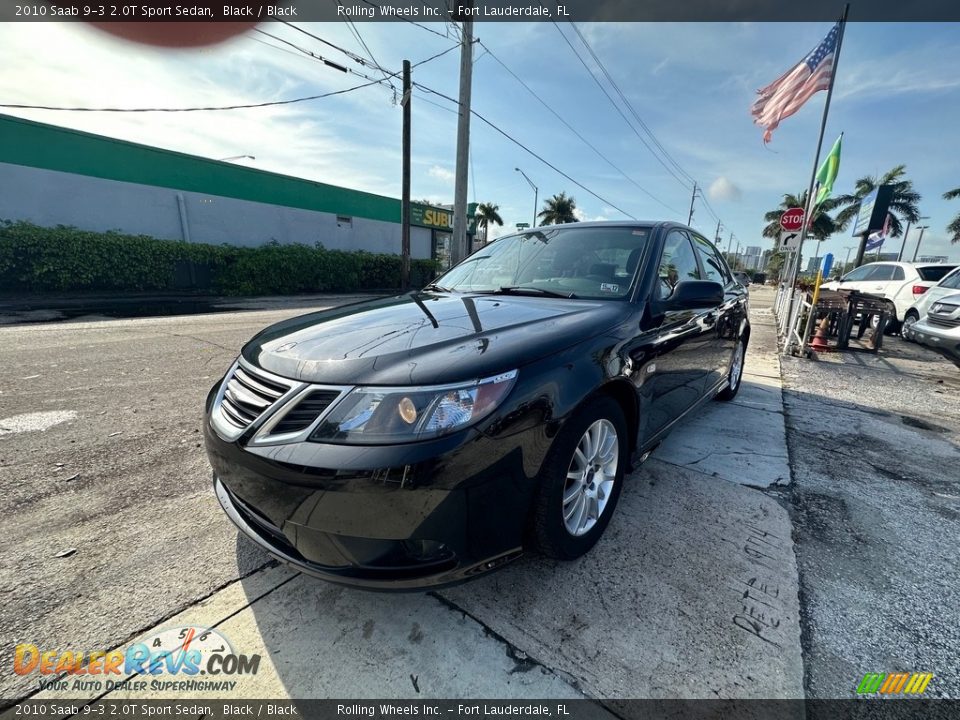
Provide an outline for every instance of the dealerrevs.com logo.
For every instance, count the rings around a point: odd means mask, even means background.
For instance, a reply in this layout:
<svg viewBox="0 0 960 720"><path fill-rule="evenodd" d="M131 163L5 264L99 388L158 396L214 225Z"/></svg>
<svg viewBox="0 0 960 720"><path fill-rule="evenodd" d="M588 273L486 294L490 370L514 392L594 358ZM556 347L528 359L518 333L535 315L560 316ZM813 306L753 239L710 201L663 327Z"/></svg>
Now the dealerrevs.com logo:
<svg viewBox="0 0 960 720"><path fill-rule="evenodd" d="M61 651L57 649L42 650L33 644L25 643L16 645L14 656L14 672L19 675L39 674L40 688L54 690L93 690L108 691L118 689L148 691L228 691L235 688L237 681L229 678L258 673L261 655L236 653L224 634L212 629L189 626L164 629L122 650Z"/></svg>

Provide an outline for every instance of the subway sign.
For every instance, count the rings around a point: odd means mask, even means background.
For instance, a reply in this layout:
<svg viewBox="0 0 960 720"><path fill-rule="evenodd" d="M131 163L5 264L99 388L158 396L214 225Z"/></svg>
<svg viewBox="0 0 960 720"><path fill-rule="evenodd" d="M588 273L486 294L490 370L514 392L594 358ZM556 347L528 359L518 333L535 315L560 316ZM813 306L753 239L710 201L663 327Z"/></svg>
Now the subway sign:
<svg viewBox="0 0 960 720"><path fill-rule="evenodd" d="M410 221L412 225L447 231L453 231L454 215L452 210L416 204L411 204ZM476 221L475 216L476 204L471 203L468 207L468 216L471 220L467 229L467 233L474 233Z"/></svg>

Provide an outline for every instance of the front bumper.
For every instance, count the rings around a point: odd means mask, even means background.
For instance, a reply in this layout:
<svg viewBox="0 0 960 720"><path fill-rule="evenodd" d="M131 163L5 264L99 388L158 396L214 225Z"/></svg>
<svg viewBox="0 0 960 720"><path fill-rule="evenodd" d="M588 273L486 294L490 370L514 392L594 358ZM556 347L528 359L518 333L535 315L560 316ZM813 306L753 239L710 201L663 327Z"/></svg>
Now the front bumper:
<svg viewBox="0 0 960 720"><path fill-rule="evenodd" d="M917 321L911 328L911 337L917 342L940 351L954 361L960 361L960 328L940 328L923 321Z"/></svg>
<svg viewBox="0 0 960 720"><path fill-rule="evenodd" d="M204 432L217 498L228 517L248 537L273 556L310 575L341 584L375 590L415 590L457 583L501 566L519 556L543 451L548 445L543 424L504 438L490 438L472 429L434 441L387 447L336 446L305 442L271 447L243 447L242 442L222 439L210 425L209 400Z"/></svg>

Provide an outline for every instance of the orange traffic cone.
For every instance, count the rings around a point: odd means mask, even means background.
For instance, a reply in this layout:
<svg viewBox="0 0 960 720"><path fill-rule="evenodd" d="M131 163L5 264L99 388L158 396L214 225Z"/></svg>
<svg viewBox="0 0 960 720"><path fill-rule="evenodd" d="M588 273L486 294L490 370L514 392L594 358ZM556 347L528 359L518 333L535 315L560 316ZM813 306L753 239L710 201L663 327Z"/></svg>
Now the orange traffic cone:
<svg viewBox="0 0 960 720"><path fill-rule="evenodd" d="M827 351L831 349L827 341L827 332L830 322L830 318L829 315L823 318L818 325L817 331L811 341L810 346L811 349L817 351Z"/></svg>

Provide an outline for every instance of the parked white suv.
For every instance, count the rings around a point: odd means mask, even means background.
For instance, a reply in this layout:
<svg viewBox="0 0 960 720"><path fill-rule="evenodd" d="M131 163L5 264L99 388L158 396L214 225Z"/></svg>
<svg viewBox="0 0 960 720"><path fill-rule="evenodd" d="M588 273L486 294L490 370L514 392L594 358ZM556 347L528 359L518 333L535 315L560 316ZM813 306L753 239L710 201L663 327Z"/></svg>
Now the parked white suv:
<svg viewBox="0 0 960 720"><path fill-rule="evenodd" d="M890 300L894 314L887 326L889 332L895 331L906 316L908 310L922 294L935 285L948 273L956 268L957 264L942 264L895 262L876 262L862 265L840 279L823 284L822 288L831 290L848 289L886 298Z"/></svg>
<svg viewBox="0 0 960 720"><path fill-rule="evenodd" d="M925 292L920 297L905 313L901 333L906 340L913 340L912 325L917 321L925 317L933 303L942 298L960 292L960 266L949 273L936 285Z"/></svg>

